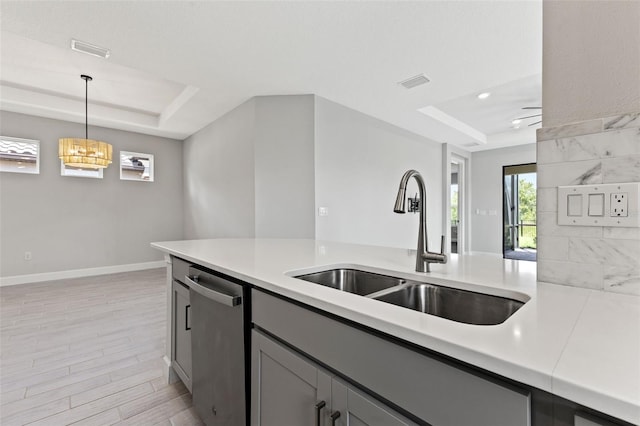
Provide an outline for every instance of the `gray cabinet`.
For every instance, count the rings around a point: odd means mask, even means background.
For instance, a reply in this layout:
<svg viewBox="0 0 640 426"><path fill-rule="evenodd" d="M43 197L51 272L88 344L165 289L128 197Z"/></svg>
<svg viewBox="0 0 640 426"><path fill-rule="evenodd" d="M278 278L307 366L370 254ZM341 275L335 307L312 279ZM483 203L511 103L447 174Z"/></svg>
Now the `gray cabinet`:
<svg viewBox="0 0 640 426"><path fill-rule="evenodd" d="M338 379L332 379L332 413L335 418L337 412L339 415L335 420L335 426L408 426L416 424L396 413L384 404L361 393Z"/></svg>
<svg viewBox="0 0 640 426"><path fill-rule="evenodd" d="M330 426L406 426L415 424L397 414L380 402L364 395L310 361L290 350L259 332L254 330L252 334L252 425L258 426L303 425Z"/></svg>
<svg viewBox="0 0 640 426"><path fill-rule="evenodd" d="M574 420L574 425L577 426L604 426L604 424L599 422L597 424L594 420L584 418L583 416L575 415Z"/></svg>
<svg viewBox="0 0 640 426"><path fill-rule="evenodd" d="M616 423L611 422L589 415L581 413L574 414L574 426L616 426Z"/></svg>
<svg viewBox="0 0 640 426"><path fill-rule="evenodd" d="M252 296L252 321L259 327L312 359L318 360L332 370L339 372L341 376L387 401L393 406L400 407L402 412L435 426L531 426L531 410L530 391L476 373L456 364L402 346L341 321L329 317L278 297L254 290ZM364 414L358 415L350 405L348 414L362 423L367 424ZM369 424L376 424L374 416Z"/></svg>
<svg viewBox="0 0 640 426"><path fill-rule="evenodd" d="M330 401L331 383L330 377L315 366L256 331L252 331L252 394L251 423L256 426L307 425L316 425L316 416L329 408L325 405ZM324 400L325 407L321 407Z"/></svg>
<svg viewBox="0 0 640 426"><path fill-rule="evenodd" d="M174 370L190 391L192 387L191 379L192 375L191 332L191 311L189 288L174 280L172 284L172 312L173 320L171 361Z"/></svg>

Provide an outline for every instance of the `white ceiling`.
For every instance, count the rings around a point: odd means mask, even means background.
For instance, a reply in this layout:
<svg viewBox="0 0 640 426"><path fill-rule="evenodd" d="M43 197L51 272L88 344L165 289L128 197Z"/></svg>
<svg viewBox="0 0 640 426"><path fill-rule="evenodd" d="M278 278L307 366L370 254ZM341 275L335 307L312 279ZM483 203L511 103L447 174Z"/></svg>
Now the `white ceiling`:
<svg viewBox="0 0 640 426"><path fill-rule="evenodd" d="M522 114L524 106L541 106L542 34L542 1L537 1L301 2L125 1L58 1L40 2L3 0L0 4L1 51L0 64L1 109L79 122L84 122L84 83L78 75L88 74L95 78L89 85L89 124L183 139L253 96L287 94L316 94L440 142L448 142L474 150L535 142L534 128L511 129L511 120ZM111 49L110 59L96 58L69 50L71 38ZM427 74L431 83L408 90L396 83L421 73ZM488 90L493 95L482 102L475 95Z"/></svg>

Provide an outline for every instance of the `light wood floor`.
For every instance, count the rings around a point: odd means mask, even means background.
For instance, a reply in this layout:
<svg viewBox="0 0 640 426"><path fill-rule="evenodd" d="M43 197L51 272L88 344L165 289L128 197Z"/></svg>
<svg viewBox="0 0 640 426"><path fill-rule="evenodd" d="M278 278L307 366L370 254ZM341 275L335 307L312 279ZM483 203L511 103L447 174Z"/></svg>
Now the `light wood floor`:
<svg viewBox="0 0 640 426"><path fill-rule="evenodd" d="M3 426L18 425L106 425L117 424L144 425L153 424L176 425L197 425L202 424L193 411L190 395L180 381L169 386L164 380L162 370L165 340L166 314L165 269L150 270L4 287L0 288L0 422Z"/></svg>

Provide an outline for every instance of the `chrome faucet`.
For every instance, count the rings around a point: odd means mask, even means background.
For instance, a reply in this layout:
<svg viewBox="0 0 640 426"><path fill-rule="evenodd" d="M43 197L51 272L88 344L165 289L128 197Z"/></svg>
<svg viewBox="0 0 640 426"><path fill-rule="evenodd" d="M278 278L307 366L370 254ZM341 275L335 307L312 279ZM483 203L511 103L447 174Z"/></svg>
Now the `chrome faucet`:
<svg viewBox="0 0 640 426"><path fill-rule="evenodd" d="M445 239L444 234L441 238L441 249L440 253L431 252L428 250L427 227L426 200L426 189L424 181L420 173L415 170L408 170L403 176L401 180L393 212L402 214L406 213L406 187L410 178L414 177L418 185L420 196L420 202L419 206L420 218L417 248L416 267L416 272L430 272L430 263L441 263L443 264L447 262L447 257L444 253Z"/></svg>

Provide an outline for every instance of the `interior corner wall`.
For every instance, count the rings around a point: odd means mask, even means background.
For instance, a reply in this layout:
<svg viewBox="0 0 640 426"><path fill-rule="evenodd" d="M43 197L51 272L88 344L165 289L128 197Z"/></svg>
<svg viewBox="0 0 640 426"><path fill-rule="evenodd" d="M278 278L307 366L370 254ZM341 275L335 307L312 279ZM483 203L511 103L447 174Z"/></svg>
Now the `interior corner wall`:
<svg viewBox="0 0 640 426"><path fill-rule="evenodd" d="M264 96L255 98L255 118L255 237L260 238L315 238L315 215L314 132L314 95L291 95L289 96Z"/></svg>
<svg viewBox="0 0 640 426"><path fill-rule="evenodd" d="M183 143L184 198L181 203L184 207L184 233L186 239L255 237L255 201L254 142L255 120L255 99L250 99L188 138Z"/></svg>
<svg viewBox="0 0 640 426"><path fill-rule="evenodd" d="M185 238L190 239L217 238L315 238L314 203L314 168L313 95L298 95L293 96L268 96L252 98L207 126L184 141L184 180Z"/></svg>
<svg viewBox="0 0 640 426"><path fill-rule="evenodd" d="M473 152L471 156L471 239L471 251L489 253L502 254L502 219L503 194L502 179L502 166L531 163L536 163L536 143L512 147Z"/></svg>
<svg viewBox="0 0 640 426"><path fill-rule="evenodd" d="M426 183L428 223L430 249L438 252L442 230L442 145L346 107L316 96L315 109L315 146L316 208L327 207L329 214L316 219L316 239L416 249L418 226L418 214L394 214L393 207L400 180L406 170L415 169L421 173ZM413 196L418 189L413 178L408 187L407 194Z"/></svg>
<svg viewBox="0 0 640 426"><path fill-rule="evenodd" d="M5 277L142 263L162 260L162 254L149 246L149 242L182 239L182 148L181 141L100 127L89 127L89 134L96 139L107 141L113 145L114 162L104 171L104 179L61 176L58 154L58 138L65 136L83 135L84 127L80 124L2 111L0 115L2 135L36 140L40 140L40 174L0 173L0 275ZM154 155L154 182L120 181L118 156L120 150L149 153ZM32 252L32 261L23 260L25 251Z"/></svg>
<svg viewBox="0 0 640 426"><path fill-rule="evenodd" d="M190 137L184 143L184 175L185 237L190 239L229 237L290 238L313 238L356 243L416 248L418 216L413 214L399 215L393 213L393 204L401 176L408 169L415 168L424 175L428 192L427 208L431 247L438 246L442 227L442 145L356 111L312 95L260 96L251 99ZM319 206L329 207L329 216L317 217L316 211ZM412 181L409 192L418 190Z"/></svg>

